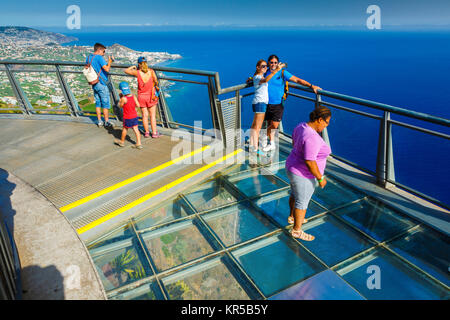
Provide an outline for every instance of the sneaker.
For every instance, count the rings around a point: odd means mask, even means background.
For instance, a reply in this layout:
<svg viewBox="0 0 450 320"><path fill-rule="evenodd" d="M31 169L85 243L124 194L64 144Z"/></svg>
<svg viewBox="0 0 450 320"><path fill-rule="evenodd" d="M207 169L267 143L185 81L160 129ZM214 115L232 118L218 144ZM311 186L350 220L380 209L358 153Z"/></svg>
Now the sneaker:
<svg viewBox="0 0 450 320"><path fill-rule="evenodd" d="M114 126L108 121L107 120L104 124L105 128L108 128Z"/></svg>
<svg viewBox="0 0 450 320"><path fill-rule="evenodd" d="M97 126L99 127L103 126L103 120L102 122L101 120L97 122Z"/></svg>
<svg viewBox="0 0 450 320"><path fill-rule="evenodd" d="M249 146L249 152L251 153L255 153L259 150L253 146Z"/></svg>
<svg viewBox="0 0 450 320"><path fill-rule="evenodd" d="M262 139L261 143L261 147L264 148L268 145L268 141L269 141L267 136L264 136Z"/></svg>
<svg viewBox="0 0 450 320"><path fill-rule="evenodd" d="M149 132L145 132L144 136L145 138L149 138L150 136Z"/></svg>
<svg viewBox="0 0 450 320"><path fill-rule="evenodd" d="M267 146L263 148L263 151L266 152L272 151L276 149L275 144L274 142L269 142Z"/></svg>

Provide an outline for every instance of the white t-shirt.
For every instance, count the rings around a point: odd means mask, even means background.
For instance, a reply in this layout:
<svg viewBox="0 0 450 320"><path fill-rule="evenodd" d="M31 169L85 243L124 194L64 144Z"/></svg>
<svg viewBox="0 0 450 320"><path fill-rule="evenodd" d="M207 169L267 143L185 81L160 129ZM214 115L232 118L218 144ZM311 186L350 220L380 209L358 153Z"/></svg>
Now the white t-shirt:
<svg viewBox="0 0 450 320"><path fill-rule="evenodd" d="M253 82L255 90L254 97L252 103L252 104L263 103L268 104L268 84L267 82L262 84L260 84L260 80L262 79L262 75L257 75L253 77Z"/></svg>

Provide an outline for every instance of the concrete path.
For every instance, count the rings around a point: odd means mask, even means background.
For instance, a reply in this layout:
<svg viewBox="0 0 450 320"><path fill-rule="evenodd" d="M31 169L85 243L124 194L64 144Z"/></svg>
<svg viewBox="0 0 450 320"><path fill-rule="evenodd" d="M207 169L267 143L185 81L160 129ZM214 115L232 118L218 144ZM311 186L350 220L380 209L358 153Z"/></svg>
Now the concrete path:
<svg viewBox="0 0 450 320"><path fill-rule="evenodd" d="M21 265L22 299L27 300L57 300L61 299L72 300L105 300L106 296L101 282L86 248L74 229L65 217L59 210L34 188L20 179L0 168L0 218L4 219L15 240Z"/></svg>

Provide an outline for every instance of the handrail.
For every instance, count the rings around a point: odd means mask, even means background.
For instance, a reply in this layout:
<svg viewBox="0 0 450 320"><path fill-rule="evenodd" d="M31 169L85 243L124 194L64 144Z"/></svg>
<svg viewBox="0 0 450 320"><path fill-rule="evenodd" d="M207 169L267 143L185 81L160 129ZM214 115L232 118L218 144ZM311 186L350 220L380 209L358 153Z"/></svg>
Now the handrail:
<svg viewBox="0 0 450 320"><path fill-rule="evenodd" d="M84 67L85 63L77 61L72 62L64 61L37 60L0 60L0 64L21 65L50 65L71 66L75 66ZM150 67L155 70L160 71L189 74L206 76L210 76L214 77L218 72L189 69L178 68L158 66L154 65ZM122 64L112 63L111 66L113 68L127 68L132 66L127 64Z"/></svg>
<svg viewBox="0 0 450 320"><path fill-rule="evenodd" d="M326 96L332 98L341 100L357 104L362 105L380 110L390 112L401 115L445 126L450 127L450 120L443 118L420 112L414 111L385 104L373 101L346 95L324 90L318 90L318 95ZM243 84L237 85L223 89L221 89L221 94L252 87L254 85L251 83L247 83ZM298 89L302 90L306 92L314 93L313 89L295 83L289 82L289 87Z"/></svg>

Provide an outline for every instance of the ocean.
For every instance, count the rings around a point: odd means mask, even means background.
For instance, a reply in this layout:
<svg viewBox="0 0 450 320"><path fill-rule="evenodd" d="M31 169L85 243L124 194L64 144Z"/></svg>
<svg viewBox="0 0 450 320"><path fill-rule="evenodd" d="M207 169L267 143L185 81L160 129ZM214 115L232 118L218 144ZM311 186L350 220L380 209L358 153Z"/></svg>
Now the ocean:
<svg viewBox="0 0 450 320"><path fill-rule="evenodd" d="M450 119L450 92L447 88L450 83L450 30L417 31L381 30L347 30L270 28L262 29L215 28L192 30L135 27L126 28L83 29L79 31L51 30L78 37L79 41L67 45L91 45L99 41L107 46L117 43L138 51L158 51L181 54L183 58L164 64L173 67L215 71L219 72L222 88L242 83L254 73L256 62L260 59L267 59L270 54L277 54L282 62L287 62L289 72L328 91L340 93ZM431 136L405 128L393 126L393 148L396 180L401 183L449 204L449 167L450 143L445 139ZM379 121L332 109L333 115L328 131L333 153L371 170L375 171L379 126ZM197 85L179 84L171 93L170 106L176 121L192 123L194 119L203 120L203 127L211 127L206 87ZM284 131L291 132L299 122L305 121L314 104L289 96L283 120ZM249 128L253 115L251 109L251 97L243 98L242 122L244 128ZM427 124L393 115L392 119L405 121L449 134L449 128ZM381 115L380 111L352 106L374 114ZM328 101L346 106L352 105L328 99Z"/></svg>

